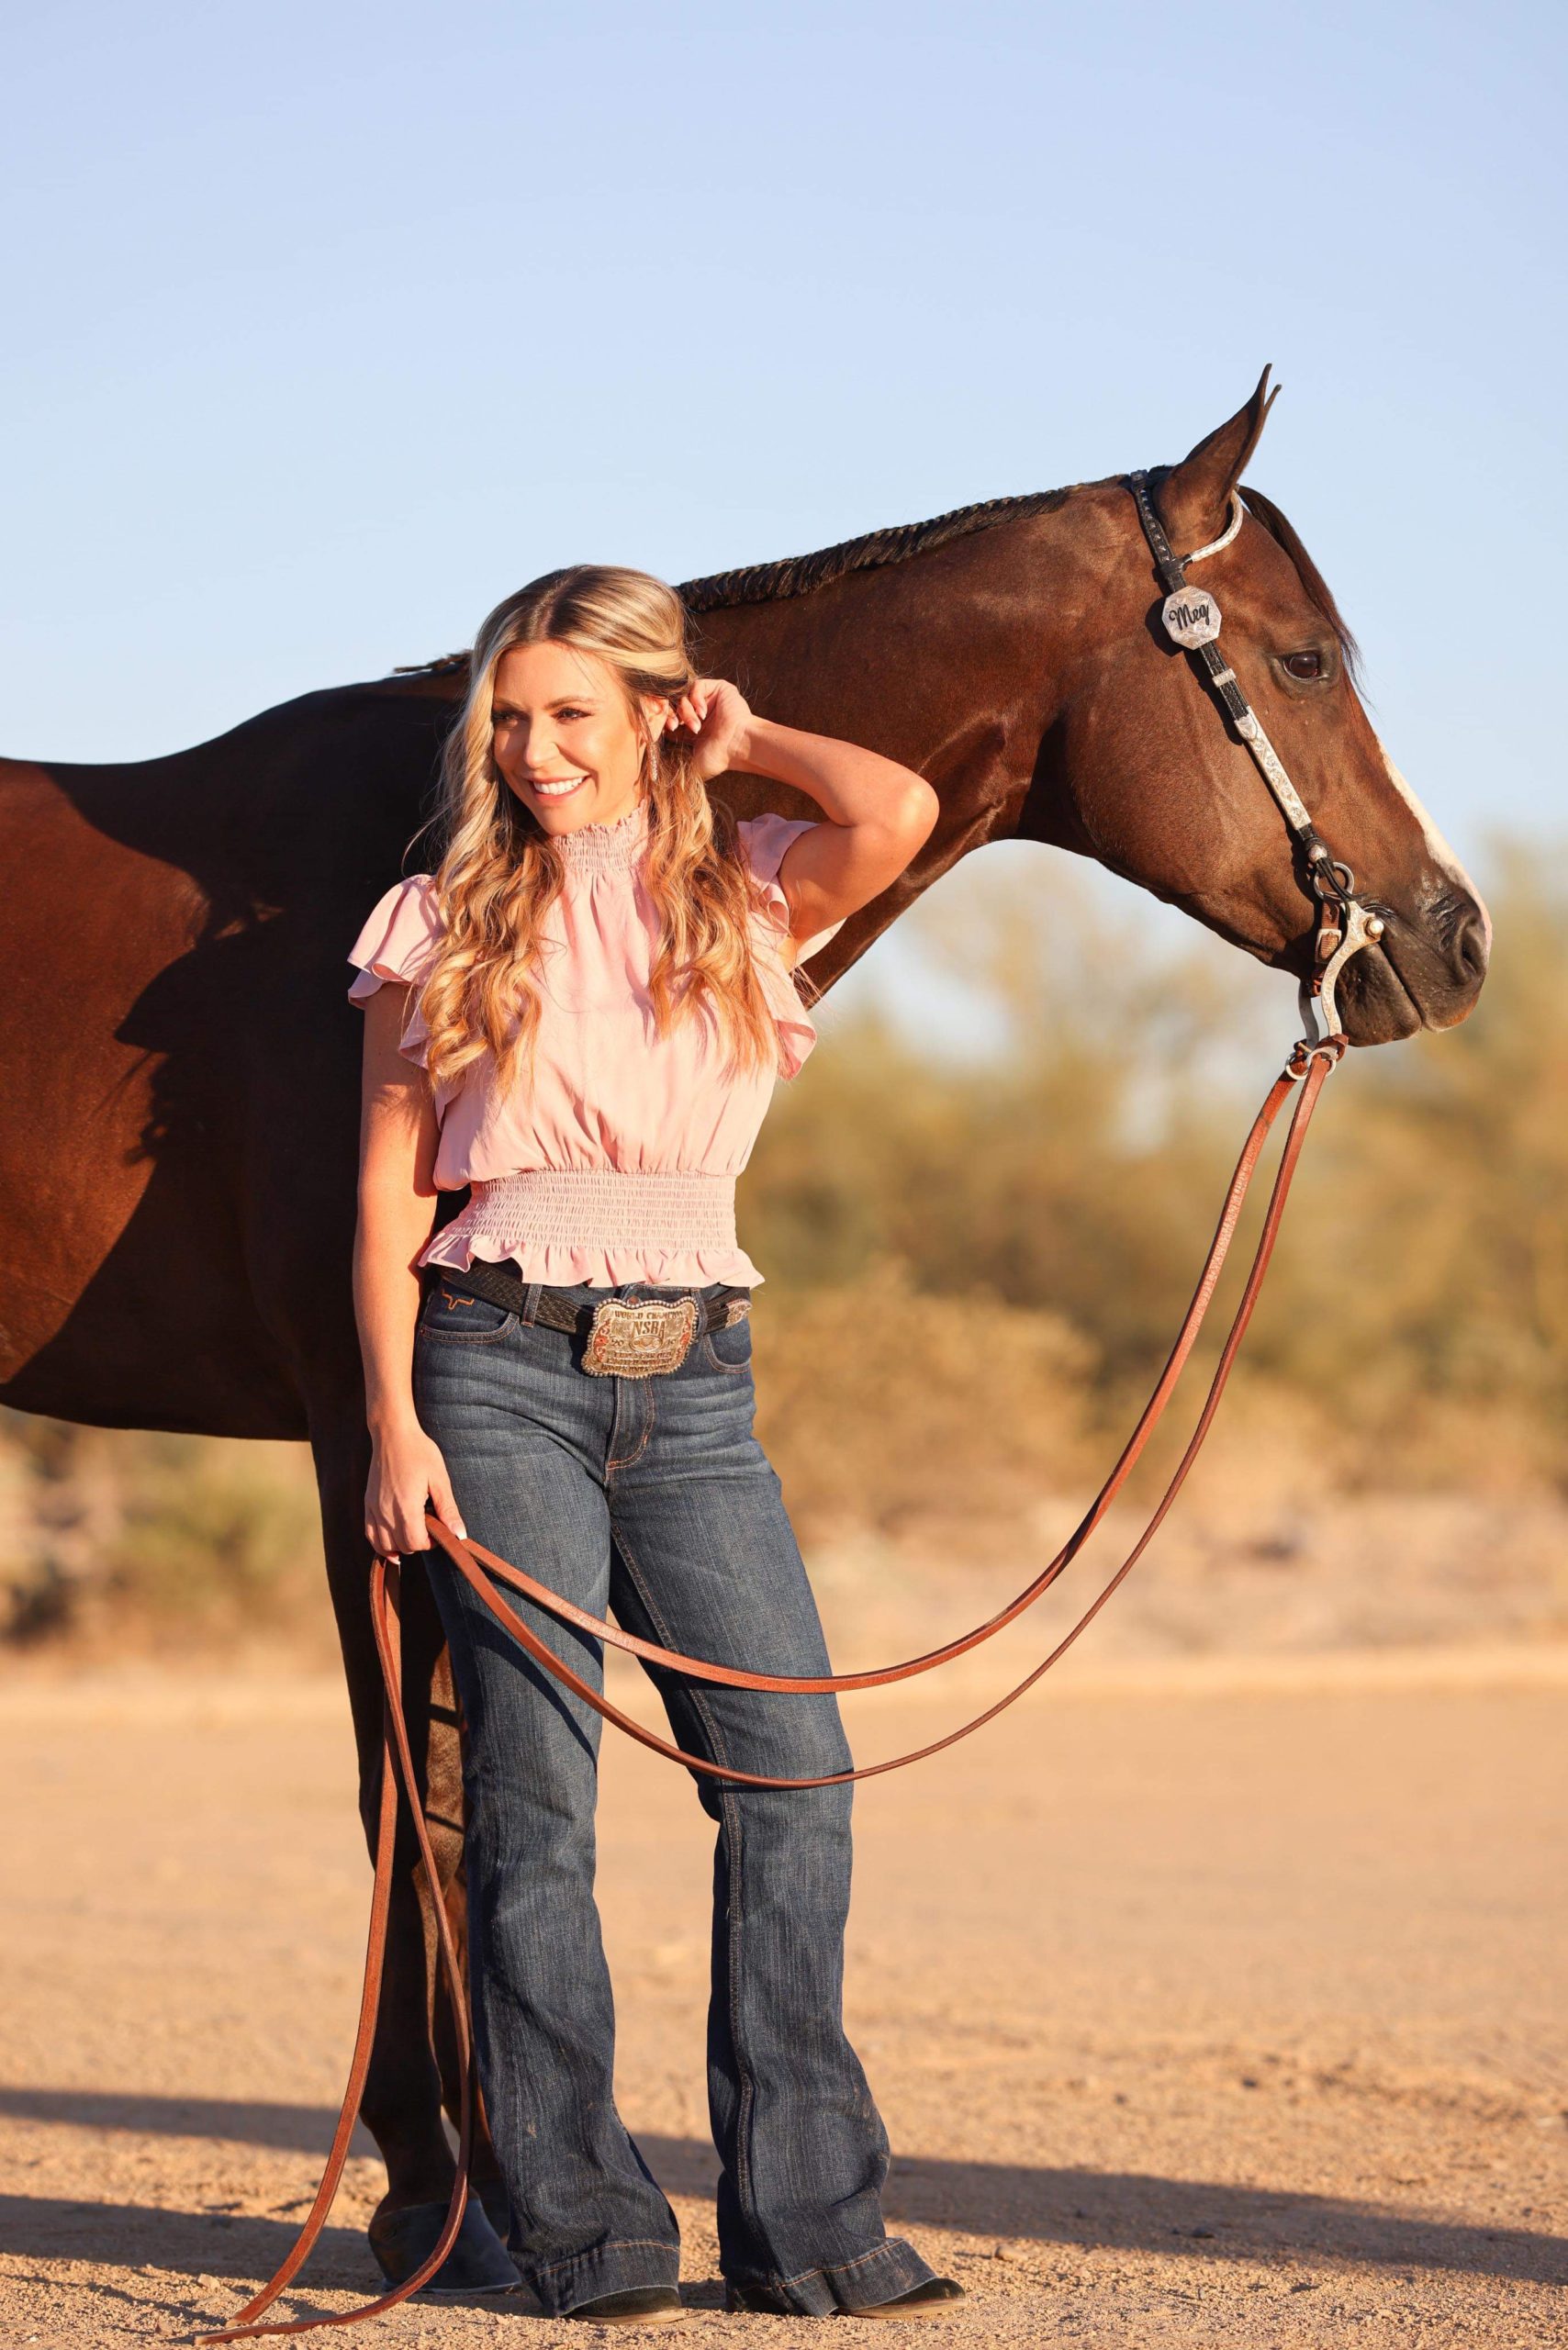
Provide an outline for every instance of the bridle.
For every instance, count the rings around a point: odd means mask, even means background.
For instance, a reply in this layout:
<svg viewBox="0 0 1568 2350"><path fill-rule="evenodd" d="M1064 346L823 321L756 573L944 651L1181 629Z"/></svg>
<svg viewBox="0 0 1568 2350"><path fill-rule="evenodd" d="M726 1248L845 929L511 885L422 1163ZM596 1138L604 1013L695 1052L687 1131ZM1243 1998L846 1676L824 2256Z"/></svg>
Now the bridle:
<svg viewBox="0 0 1568 2350"><path fill-rule="evenodd" d="M1246 512L1238 493L1231 490L1228 526L1218 538L1183 556L1175 556L1154 505L1146 471L1137 471L1126 480L1166 597L1160 621L1172 643L1195 655L1201 673L1252 757L1302 854L1305 883L1316 907L1316 923L1311 968L1300 990L1301 1015L1309 1038L1319 1043L1340 1032L1336 993L1337 981L1351 957L1381 937L1384 924L1354 896L1355 874L1332 855L1218 644L1222 613L1211 593L1188 588L1187 567L1224 550L1238 537Z"/></svg>
<svg viewBox="0 0 1568 2350"><path fill-rule="evenodd" d="M1217 644L1221 612L1212 594L1188 587L1186 568L1231 544L1245 516L1237 494L1225 534L1183 557L1174 555L1149 494L1147 472L1126 477L1166 599L1161 620L1172 642L1193 655L1271 790L1299 849L1316 918L1311 971L1300 989L1305 1034L1263 1102L1238 1161L1198 1282L1163 1371L1115 1464L1068 1541L1025 1589L990 1619L936 1649L891 1666L817 1678L772 1675L666 1650L594 1617L426 1511L427 1531L506 1633L562 1687L644 1747L701 1776L766 1789L806 1789L879 1776L944 1751L993 1720L1034 1686L1083 1632L1137 1564L1173 1505L1205 1440L1260 1292L1316 1102L1350 1041L1339 1026L1335 986L1350 957L1381 936L1383 923L1356 899L1353 872L1330 852ZM300 2235L274 2276L225 2328L196 2337L205 2344L355 2322L387 2311L428 2285L448 2255L464 2220L474 2127L474 2066L467 1997L429 1831L401 1700L400 1560L375 1555L369 1583L370 1615L383 1680L383 1748L372 1904L358 2027L348 2082L323 2176ZM1140 1537L1094 1599L1044 1660L1002 1698L938 1740L892 1759L820 1777L785 1778L742 1773L676 1746L628 1716L560 1658L503 1597L502 1584L573 1631L697 1681L780 1695L842 1693L888 1685L926 1673L979 1646L1024 1615L1061 1577L1104 1518L1163 1416L1205 1319L1268 1136L1282 1106L1299 1086L1255 1253L1193 1432ZM435 2247L409 2276L374 2300L348 2311L264 2324L256 2322L297 2276L323 2229L336 2196L367 2076L378 2010L392 1885L399 1791L407 1802L430 1901L454 2020L460 2100L454 2187Z"/></svg>

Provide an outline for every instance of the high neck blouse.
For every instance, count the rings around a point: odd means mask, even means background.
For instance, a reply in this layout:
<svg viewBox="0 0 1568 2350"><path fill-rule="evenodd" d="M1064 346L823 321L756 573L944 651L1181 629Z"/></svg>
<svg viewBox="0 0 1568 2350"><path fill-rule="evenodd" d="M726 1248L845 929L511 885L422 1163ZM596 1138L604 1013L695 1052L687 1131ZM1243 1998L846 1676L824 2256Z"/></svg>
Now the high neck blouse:
<svg viewBox="0 0 1568 2350"><path fill-rule="evenodd" d="M476 1259L516 1265L525 1279L552 1285L760 1283L765 1277L737 1243L734 1193L779 1077L793 1079L814 1046L817 1032L784 960L790 909L777 872L786 849L812 822L767 813L737 826L741 850L767 893L752 930L756 971L775 1019L777 1066L727 1075L728 1044L706 1004L659 1036L647 988L659 920L644 882L649 816L641 800L625 817L557 836L565 868L562 890L543 919L536 1071L503 1091L488 1051L433 1094L440 1134L433 1180L439 1189L471 1188L469 1203L424 1246L419 1263L463 1266ZM391 887L372 909L348 957L357 972L348 1000L361 1005L386 981L410 988L399 1050L424 1068L430 1038L417 999L444 931L431 875L420 873ZM813 934L799 950L802 963L837 933L841 921Z"/></svg>

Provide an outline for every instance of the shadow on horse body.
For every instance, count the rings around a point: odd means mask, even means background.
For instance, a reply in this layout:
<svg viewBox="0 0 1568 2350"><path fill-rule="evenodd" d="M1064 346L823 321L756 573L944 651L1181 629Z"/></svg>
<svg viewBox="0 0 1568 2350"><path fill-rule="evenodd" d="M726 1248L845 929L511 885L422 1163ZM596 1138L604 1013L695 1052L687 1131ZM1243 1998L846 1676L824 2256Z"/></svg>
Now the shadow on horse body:
<svg viewBox="0 0 1568 2350"><path fill-rule="evenodd" d="M5 1035L6 1100L28 1105L0 1138L7 1255L0 1398L17 1409L102 1426L309 1440L317 1469L328 1568L359 1745L363 1817L375 1822L381 1688L368 1619L362 1502L370 1461L351 1286L362 1022L346 1002L346 948L429 811L437 749L463 681L455 660L374 683L305 696L185 754L119 767L0 762L11 901L0 969L14 1014ZM729 675L770 718L868 744L922 772L941 794L941 818L911 869L847 922L810 968L826 990L958 859L990 842L1025 837L1092 857L1277 968L1305 974L1316 923L1297 856L1246 750L1158 621L1160 594L1127 487L1119 479L994 501L783 562L686 584L706 673ZM1203 570L1224 611L1226 653L1323 834L1385 926L1340 982L1340 1010L1352 1044L1373 1045L1463 1019L1484 981L1490 930L1477 894L1383 751L1354 688L1354 650L1327 590L1282 516L1249 489L1245 527ZM401 1852L379 2025L364 2111L389 2173L383 2214L446 2201L453 2161L441 2121L447 2012L433 1986L434 1933ZM455 1724L438 1620L421 1576L408 1578L404 1690L441 1862L461 1908L461 1789ZM1178 465L1151 476L1160 515L1179 554L1218 537L1267 408L1265 386ZM760 778L722 779L736 813L820 814L804 797ZM495 2180L483 2154L475 2181L495 2210Z"/></svg>

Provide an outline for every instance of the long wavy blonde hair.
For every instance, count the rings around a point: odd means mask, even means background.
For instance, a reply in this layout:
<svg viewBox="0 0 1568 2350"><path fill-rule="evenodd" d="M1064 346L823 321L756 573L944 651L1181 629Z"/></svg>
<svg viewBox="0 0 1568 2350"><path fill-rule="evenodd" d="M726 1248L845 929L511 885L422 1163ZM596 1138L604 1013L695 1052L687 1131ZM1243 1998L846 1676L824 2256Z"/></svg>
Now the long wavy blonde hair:
<svg viewBox="0 0 1568 2350"><path fill-rule="evenodd" d="M637 696L678 697L696 681L686 609L676 590L653 576L632 567L579 564L545 575L501 602L483 622L473 647L467 694L444 744L438 808L430 823L441 850L432 879L445 931L418 999L431 1037L426 1064L433 1086L450 1084L487 1051L496 1057L498 1084L510 1089L526 1062L531 1082L540 1015L540 939L544 915L563 888L566 856L499 774L493 752L494 677L498 661L516 645L550 641L598 657L618 680L644 748L639 790L648 800L647 890L660 919L648 986L658 1034L707 1007L733 1046L732 1070L778 1064L778 1029L754 961L751 920L767 902L740 850L733 811L711 798L693 764L693 744L664 736L655 749Z"/></svg>

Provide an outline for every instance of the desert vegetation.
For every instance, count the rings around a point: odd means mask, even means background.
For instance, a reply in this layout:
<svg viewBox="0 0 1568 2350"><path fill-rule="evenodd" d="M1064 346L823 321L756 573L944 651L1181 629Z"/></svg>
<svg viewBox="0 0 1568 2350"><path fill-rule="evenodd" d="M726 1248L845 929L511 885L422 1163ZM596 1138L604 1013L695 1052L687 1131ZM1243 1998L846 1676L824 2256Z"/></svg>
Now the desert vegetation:
<svg viewBox="0 0 1568 2350"><path fill-rule="evenodd" d="M755 1307L760 1436L778 1467L807 1554L850 1608L892 1562L913 1589L1031 1565L1106 1467L1177 1326L1246 1120L1294 1033L1286 987L1183 929L1158 946L1137 913L1039 858L957 873L901 926L937 987L953 979L983 1013L984 1048L940 1050L875 1006L823 1005L823 1040L802 1083L780 1089L740 1194L746 1245L769 1274ZM1540 845L1499 842L1484 874L1497 934L1493 974L1478 1013L1460 1030L1350 1060L1325 1097L1267 1292L1212 1451L1150 1562L1144 1615L1201 1646L1219 1594L1262 1640L1309 1619L1325 1638L1551 1637L1568 1627L1568 890ZM88 1651L108 1639L164 1651L247 1638L330 1651L310 1463L304 1448L95 1430L8 1413L0 1417L0 1595L11 1653ZM1179 1412L1142 1482L1168 1464L1186 1417Z"/></svg>

